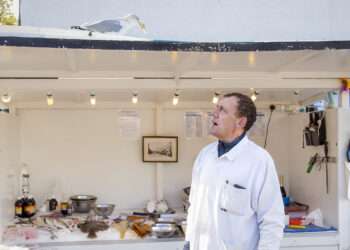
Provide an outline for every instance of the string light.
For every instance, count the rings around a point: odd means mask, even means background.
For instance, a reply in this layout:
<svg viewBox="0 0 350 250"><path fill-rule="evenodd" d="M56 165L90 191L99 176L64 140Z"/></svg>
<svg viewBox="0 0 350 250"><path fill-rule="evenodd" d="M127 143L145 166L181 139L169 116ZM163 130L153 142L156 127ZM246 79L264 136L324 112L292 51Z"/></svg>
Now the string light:
<svg viewBox="0 0 350 250"><path fill-rule="evenodd" d="M174 104L172 105L177 105L179 101L179 94L177 93L175 93L173 97L172 103Z"/></svg>
<svg viewBox="0 0 350 250"><path fill-rule="evenodd" d="M256 91L255 90L251 96L251 100L254 102L257 100L258 92Z"/></svg>
<svg viewBox="0 0 350 250"><path fill-rule="evenodd" d="M217 104L218 103L220 94L216 92L215 92L213 96L212 101L213 104Z"/></svg>
<svg viewBox="0 0 350 250"><path fill-rule="evenodd" d="M134 93L132 97L132 102L133 104L137 104L138 102L138 94L136 93Z"/></svg>
<svg viewBox="0 0 350 250"><path fill-rule="evenodd" d="M11 95L10 95L6 93L7 94L3 94L1 98L1 99L3 103L10 103L12 98L11 99Z"/></svg>
<svg viewBox="0 0 350 250"><path fill-rule="evenodd" d="M93 106L97 105L96 104L96 95L93 93L91 93L90 96L90 104Z"/></svg>
<svg viewBox="0 0 350 250"><path fill-rule="evenodd" d="M52 106L54 103L54 99L52 94L47 94L47 104L48 106Z"/></svg>

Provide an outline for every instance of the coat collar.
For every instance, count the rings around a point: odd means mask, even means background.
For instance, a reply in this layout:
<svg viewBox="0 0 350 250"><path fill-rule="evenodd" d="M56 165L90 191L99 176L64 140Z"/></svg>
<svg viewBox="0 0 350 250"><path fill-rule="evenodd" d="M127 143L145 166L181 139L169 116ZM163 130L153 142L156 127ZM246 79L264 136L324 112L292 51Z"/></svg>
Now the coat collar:
<svg viewBox="0 0 350 250"><path fill-rule="evenodd" d="M222 155L223 156L218 157L219 159L225 157L232 161L236 158L236 157L242 150L249 141L249 140L246 134L238 144L234 146L231 150Z"/></svg>

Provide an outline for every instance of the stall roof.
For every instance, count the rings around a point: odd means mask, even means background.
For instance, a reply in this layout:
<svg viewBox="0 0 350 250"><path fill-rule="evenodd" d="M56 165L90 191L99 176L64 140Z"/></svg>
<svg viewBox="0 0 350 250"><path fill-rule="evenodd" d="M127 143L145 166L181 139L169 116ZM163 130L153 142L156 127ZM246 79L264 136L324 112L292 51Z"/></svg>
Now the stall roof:
<svg viewBox="0 0 350 250"><path fill-rule="evenodd" d="M262 91L266 94L266 99L276 99L289 102L295 101L295 96L286 97L286 92L291 93L295 90L306 90L303 99L323 93L340 86L340 78L350 78L350 41L311 42L251 43L187 43L167 41L148 41L140 39L116 36L112 39L106 40L106 34L100 34L91 38L85 33L65 31L57 38L57 32L52 33L42 29L21 29L17 27L15 32L0 27L0 93L15 91L19 101L33 100L47 91L61 92L63 98L69 98L70 93L85 93L89 91L100 92L107 99L129 100L131 91L143 93L149 101L162 100L161 96L155 97L156 90L161 90L162 96L170 95L179 88L189 100L203 100L216 91L225 92L235 90L249 92L251 87Z"/></svg>

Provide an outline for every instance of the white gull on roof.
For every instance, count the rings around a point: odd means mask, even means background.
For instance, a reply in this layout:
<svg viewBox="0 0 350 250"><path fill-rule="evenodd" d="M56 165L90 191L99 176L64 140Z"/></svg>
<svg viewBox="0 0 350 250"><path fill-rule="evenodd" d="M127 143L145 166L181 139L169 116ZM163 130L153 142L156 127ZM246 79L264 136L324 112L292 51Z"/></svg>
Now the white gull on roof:
<svg viewBox="0 0 350 250"><path fill-rule="evenodd" d="M143 22L141 21L139 17L133 14L128 14L126 16L114 19L109 19L97 21L91 23L87 23L77 26L73 26L70 28L75 29L86 30L92 32L106 33L113 32L123 35L127 34L132 28L136 27L140 28L141 31L145 32L145 26Z"/></svg>
<svg viewBox="0 0 350 250"><path fill-rule="evenodd" d="M3 25L5 26L0 26L0 37L16 37L39 38L64 39L70 39L103 40L130 41L150 41L154 39L152 39L139 37L127 36L120 34L112 32L106 33L100 33L94 32L92 36L84 30L78 30L51 28L46 28L27 26L7 26Z"/></svg>

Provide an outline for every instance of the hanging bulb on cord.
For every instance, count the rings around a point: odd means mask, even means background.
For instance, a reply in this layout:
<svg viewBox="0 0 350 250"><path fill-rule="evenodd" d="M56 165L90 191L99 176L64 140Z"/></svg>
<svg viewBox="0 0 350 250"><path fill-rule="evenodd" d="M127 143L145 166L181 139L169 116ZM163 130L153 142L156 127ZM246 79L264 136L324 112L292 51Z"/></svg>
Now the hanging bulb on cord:
<svg viewBox="0 0 350 250"><path fill-rule="evenodd" d="M90 96L90 104L93 106L97 105L96 104L96 95L93 93L91 93Z"/></svg>
<svg viewBox="0 0 350 250"><path fill-rule="evenodd" d="M256 91L255 90L251 96L251 100L254 102L257 100L258 92Z"/></svg>
<svg viewBox="0 0 350 250"><path fill-rule="evenodd" d="M136 93L134 93L132 97L132 102L133 104L137 104L138 102L138 94Z"/></svg>
<svg viewBox="0 0 350 250"><path fill-rule="evenodd" d="M213 104L217 104L218 103L220 94L216 92L215 91L213 98L212 97L212 102Z"/></svg>
<svg viewBox="0 0 350 250"><path fill-rule="evenodd" d="M175 93L173 97L172 103L174 104L172 105L177 105L179 101L179 94L177 93Z"/></svg>
<svg viewBox="0 0 350 250"><path fill-rule="evenodd" d="M54 103L54 99L52 94L47 94L47 104L48 106L52 106Z"/></svg>
<svg viewBox="0 0 350 250"><path fill-rule="evenodd" d="M10 103L12 98L11 95L10 95L7 93L6 93L2 95L1 99L3 103Z"/></svg>

